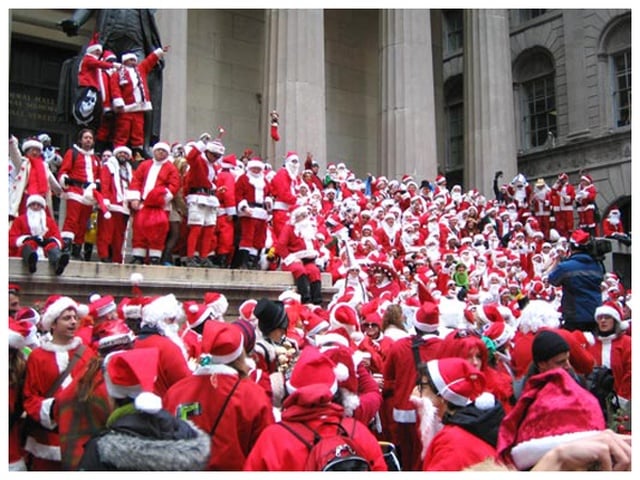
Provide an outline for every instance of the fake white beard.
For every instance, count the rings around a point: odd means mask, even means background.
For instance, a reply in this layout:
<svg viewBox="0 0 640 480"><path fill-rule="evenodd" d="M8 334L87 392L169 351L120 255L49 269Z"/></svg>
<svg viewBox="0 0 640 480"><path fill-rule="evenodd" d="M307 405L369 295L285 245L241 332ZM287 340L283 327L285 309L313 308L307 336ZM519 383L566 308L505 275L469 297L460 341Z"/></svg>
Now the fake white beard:
<svg viewBox="0 0 640 480"><path fill-rule="evenodd" d="M299 164L288 163L284 165L291 179L294 180L297 178L299 170Z"/></svg>
<svg viewBox="0 0 640 480"><path fill-rule="evenodd" d="M452 192L451 195L452 200L456 203L456 204L460 202L462 198L462 194L459 192Z"/></svg>
<svg viewBox="0 0 640 480"><path fill-rule="evenodd" d="M419 417L419 432L422 446L421 453L421 460L424 460L426 453L428 447L437 433L442 429L443 425L432 402L428 398L413 396L413 394L410 398L411 403L415 406Z"/></svg>
<svg viewBox="0 0 640 480"><path fill-rule="evenodd" d="M620 221L619 217L617 217L609 216L608 220L611 225L617 225L621 222Z"/></svg>
<svg viewBox="0 0 640 480"><path fill-rule="evenodd" d="M412 246L414 245L418 238L418 235L414 233L406 233L406 232L402 234L402 242L407 245Z"/></svg>
<svg viewBox="0 0 640 480"><path fill-rule="evenodd" d="M163 335L168 338L174 343L179 346L185 358L189 357L188 356L184 343L182 339L178 334L179 326L176 322L172 323L167 323L160 321L157 326Z"/></svg>
<svg viewBox="0 0 640 480"><path fill-rule="evenodd" d="M395 240L395 237L399 229L399 227L395 222L393 225L389 226L387 222L385 220L382 225L382 228L385 233L388 237L392 244Z"/></svg>
<svg viewBox="0 0 640 480"><path fill-rule="evenodd" d="M309 217L296 223L294 227L294 233L299 236L305 240L314 240L316 233L316 229Z"/></svg>
<svg viewBox="0 0 640 480"><path fill-rule="evenodd" d="M544 266L545 266L544 262L533 262L533 264L534 276L541 277L544 270Z"/></svg>
<svg viewBox="0 0 640 480"><path fill-rule="evenodd" d="M27 219L31 234L35 236L42 236L47 232L46 223L46 213L44 209L41 209L37 211L27 208Z"/></svg>
<svg viewBox="0 0 640 480"><path fill-rule="evenodd" d="M426 249L426 253L431 262L436 262L440 257L440 253L439 248L440 247L437 246L433 247L429 247Z"/></svg>
<svg viewBox="0 0 640 480"><path fill-rule="evenodd" d="M264 189L265 183L264 176L262 172L255 174L250 171L247 171L247 176L250 184L257 189Z"/></svg>
<svg viewBox="0 0 640 480"><path fill-rule="evenodd" d="M499 284L490 284L488 291L492 296L496 296L499 294L500 286Z"/></svg>
<svg viewBox="0 0 640 480"><path fill-rule="evenodd" d="M487 268L486 265L487 264L476 264L475 267L474 271L481 275L485 273Z"/></svg>
<svg viewBox="0 0 640 480"><path fill-rule="evenodd" d="M516 222L518 218L518 214L517 210L508 210L508 213L512 223Z"/></svg>
<svg viewBox="0 0 640 480"><path fill-rule="evenodd" d="M460 260L467 268L467 270L471 268L474 265L475 261L473 257L469 256L470 257L461 257Z"/></svg>
<svg viewBox="0 0 640 480"><path fill-rule="evenodd" d="M429 233L435 232L439 232L439 227L437 222L428 222L427 227Z"/></svg>

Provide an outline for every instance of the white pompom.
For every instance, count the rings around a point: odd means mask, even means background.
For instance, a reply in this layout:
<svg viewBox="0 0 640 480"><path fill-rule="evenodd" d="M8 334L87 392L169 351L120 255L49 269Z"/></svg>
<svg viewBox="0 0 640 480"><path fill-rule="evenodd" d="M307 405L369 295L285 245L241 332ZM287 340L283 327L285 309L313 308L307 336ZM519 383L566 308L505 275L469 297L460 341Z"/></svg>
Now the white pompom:
<svg viewBox="0 0 640 480"><path fill-rule="evenodd" d="M78 319L86 317L89 313L89 309L88 305L84 304L78 304L77 315Z"/></svg>
<svg viewBox="0 0 640 480"><path fill-rule="evenodd" d="M104 213L104 217L105 219L109 219L113 216L112 215L110 211L106 211L108 212Z"/></svg>
<svg viewBox="0 0 640 480"><path fill-rule="evenodd" d="M189 309L190 313L197 313L198 309L198 306L195 304L193 304L189 306Z"/></svg>
<svg viewBox="0 0 640 480"><path fill-rule="evenodd" d="M342 363L338 363L334 368L334 372L336 376L336 377L339 382L347 380L349 377L349 371L347 366Z"/></svg>
<svg viewBox="0 0 640 480"><path fill-rule="evenodd" d="M152 413L156 413L162 409L162 401L160 397L150 392L141 392L135 399L134 404L136 409L143 412Z"/></svg>
<svg viewBox="0 0 640 480"><path fill-rule="evenodd" d="M142 282L144 278L142 274L138 272L135 272L131 274L130 278L130 282L134 285L138 285Z"/></svg>
<svg viewBox="0 0 640 480"><path fill-rule="evenodd" d="M97 293L93 293L95 294L91 294L89 298L89 302L92 303L96 301L101 298L101 295Z"/></svg>
<svg viewBox="0 0 640 480"><path fill-rule="evenodd" d="M494 395L488 392L484 392L475 399L474 403L477 408L481 410L488 410L492 408L496 405L496 400Z"/></svg>

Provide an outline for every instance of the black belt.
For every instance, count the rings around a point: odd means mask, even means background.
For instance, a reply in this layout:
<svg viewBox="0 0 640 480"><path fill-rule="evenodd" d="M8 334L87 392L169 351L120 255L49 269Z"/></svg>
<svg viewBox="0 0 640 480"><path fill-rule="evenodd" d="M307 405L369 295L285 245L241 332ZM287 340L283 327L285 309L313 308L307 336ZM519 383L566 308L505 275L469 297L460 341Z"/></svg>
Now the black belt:
<svg viewBox="0 0 640 480"><path fill-rule="evenodd" d="M67 177L65 181L66 185L69 186L75 186L79 187L84 188L88 187L92 182L89 182L78 180L71 178ZM96 182L96 190L100 191L100 184Z"/></svg>
<svg viewBox="0 0 640 480"><path fill-rule="evenodd" d="M198 194L213 195L215 194L215 190L204 188L193 188L189 189L189 194Z"/></svg>
<svg viewBox="0 0 640 480"><path fill-rule="evenodd" d="M263 203L248 202L248 206L254 208L265 208Z"/></svg>

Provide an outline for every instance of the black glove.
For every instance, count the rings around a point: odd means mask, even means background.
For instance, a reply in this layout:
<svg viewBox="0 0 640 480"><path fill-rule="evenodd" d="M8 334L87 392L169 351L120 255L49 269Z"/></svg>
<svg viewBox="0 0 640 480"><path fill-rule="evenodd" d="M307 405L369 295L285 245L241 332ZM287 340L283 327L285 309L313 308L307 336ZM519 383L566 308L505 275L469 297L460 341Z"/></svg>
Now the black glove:
<svg viewBox="0 0 640 480"><path fill-rule="evenodd" d="M79 26L76 21L75 21L71 19L67 19L60 21L58 24L67 35L68 36L77 36L78 32Z"/></svg>
<svg viewBox="0 0 640 480"><path fill-rule="evenodd" d="M468 292L466 288L465 287L461 287L457 294L457 299L460 301L465 301Z"/></svg>
<svg viewBox="0 0 640 480"><path fill-rule="evenodd" d="M501 171L497 171L495 174L494 180L496 180L500 178L503 174L503 172Z"/></svg>

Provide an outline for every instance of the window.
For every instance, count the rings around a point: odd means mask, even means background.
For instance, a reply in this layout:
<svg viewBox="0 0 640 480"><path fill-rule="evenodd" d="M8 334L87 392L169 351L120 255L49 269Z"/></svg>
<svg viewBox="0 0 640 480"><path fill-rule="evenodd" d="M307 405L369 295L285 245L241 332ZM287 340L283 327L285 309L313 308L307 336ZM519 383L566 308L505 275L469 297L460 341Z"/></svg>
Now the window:
<svg viewBox="0 0 640 480"><path fill-rule="evenodd" d="M546 50L541 48L535 48L524 52L517 58L514 67L514 79L518 104L517 108L520 121L520 148L524 150L546 146L552 147L558 134L557 130L556 105L555 72L551 54Z"/></svg>
<svg viewBox="0 0 640 480"><path fill-rule="evenodd" d="M547 10L545 9L522 9L517 11L519 12L520 23L524 23L536 17L543 15Z"/></svg>
<svg viewBox="0 0 640 480"><path fill-rule="evenodd" d="M612 61L614 72L614 92L613 92L616 123L618 127L626 126L631 124L631 50L625 51L612 56Z"/></svg>
<svg viewBox="0 0 640 480"><path fill-rule="evenodd" d="M446 53L452 53L462 49L463 47L463 14L462 10L443 10L444 20L444 33L445 37L444 42Z"/></svg>
<svg viewBox="0 0 640 480"><path fill-rule="evenodd" d="M463 92L462 76L460 75L447 81L444 88L445 96L446 134L447 142L446 146L445 169L447 172L453 170L462 168L464 161L464 115Z"/></svg>

